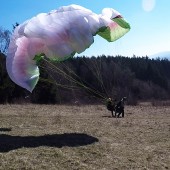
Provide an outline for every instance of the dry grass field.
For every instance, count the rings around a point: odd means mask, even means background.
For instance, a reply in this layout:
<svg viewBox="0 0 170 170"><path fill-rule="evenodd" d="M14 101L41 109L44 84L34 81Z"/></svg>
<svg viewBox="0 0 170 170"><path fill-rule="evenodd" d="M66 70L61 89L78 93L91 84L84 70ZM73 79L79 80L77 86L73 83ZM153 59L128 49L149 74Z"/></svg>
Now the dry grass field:
<svg viewBox="0 0 170 170"><path fill-rule="evenodd" d="M170 106L162 106L154 107L144 103L137 106L125 106L125 118L110 118L111 114L107 111L105 107L101 105L95 106L75 106L53 105L0 105L0 170L18 169L41 170L162 170L170 169Z"/></svg>

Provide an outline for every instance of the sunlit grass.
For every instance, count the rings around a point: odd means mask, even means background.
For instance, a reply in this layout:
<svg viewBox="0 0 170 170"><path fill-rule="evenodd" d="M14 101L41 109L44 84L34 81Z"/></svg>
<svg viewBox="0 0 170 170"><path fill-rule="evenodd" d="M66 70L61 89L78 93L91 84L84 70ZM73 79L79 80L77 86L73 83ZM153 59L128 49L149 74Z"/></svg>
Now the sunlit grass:
<svg viewBox="0 0 170 170"><path fill-rule="evenodd" d="M111 118L111 113L107 111L105 107L100 105L96 106L76 106L54 105L26 105L0 105L0 169L55 169L60 170L69 169L84 169L88 170L99 169L151 169L166 169L170 168L169 162L170 152L170 106L162 106L154 107L148 104L144 104L137 106L127 106L125 109L125 118Z"/></svg>

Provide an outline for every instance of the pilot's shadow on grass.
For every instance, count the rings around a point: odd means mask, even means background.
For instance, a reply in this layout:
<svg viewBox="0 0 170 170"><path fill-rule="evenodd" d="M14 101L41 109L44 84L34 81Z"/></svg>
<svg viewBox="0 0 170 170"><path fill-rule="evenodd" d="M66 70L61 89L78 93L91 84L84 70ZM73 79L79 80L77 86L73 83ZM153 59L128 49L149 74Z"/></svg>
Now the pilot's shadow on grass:
<svg viewBox="0 0 170 170"><path fill-rule="evenodd" d="M73 147L75 147L87 145L91 144L95 142L98 142L98 139L92 136L86 134L80 133L67 133L63 134L58 134L39 136L16 136L6 135L4 134L0 135L0 152L6 152L24 147L31 148L40 147L38 146L56 147L60 148L64 146Z"/></svg>
<svg viewBox="0 0 170 170"><path fill-rule="evenodd" d="M11 128L0 128L0 132L8 132L12 130Z"/></svg>

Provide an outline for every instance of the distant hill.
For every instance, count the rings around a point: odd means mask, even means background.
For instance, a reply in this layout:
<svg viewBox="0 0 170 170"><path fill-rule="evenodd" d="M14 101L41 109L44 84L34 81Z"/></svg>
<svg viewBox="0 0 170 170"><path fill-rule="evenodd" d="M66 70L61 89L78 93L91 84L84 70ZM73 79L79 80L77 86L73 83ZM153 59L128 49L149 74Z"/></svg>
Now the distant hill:
<svg viewBox="0 0 170 170"><path fill-rule="evenodd" d="M166 59L165 58L169 60L170 60L170 51L163 51L165 52L160 52L153 55L148 56L151 58L158 58L158 57L162 59Z"/></svg>

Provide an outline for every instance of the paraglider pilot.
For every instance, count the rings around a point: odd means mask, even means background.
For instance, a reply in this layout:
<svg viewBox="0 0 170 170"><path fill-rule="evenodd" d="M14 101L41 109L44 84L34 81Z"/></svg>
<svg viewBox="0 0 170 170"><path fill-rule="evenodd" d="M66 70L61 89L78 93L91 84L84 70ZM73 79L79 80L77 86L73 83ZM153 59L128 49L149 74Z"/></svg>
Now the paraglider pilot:
<svg viewBox="0 0 170 170"><path fill-rule="evenodd" d="M111 111L112 117L115 117L114 113L115 109L115 104L112 99L113 98L108 98L106 102L106 106L109 111Z"/></svg>
<svg viewBox="0 0 170 170"><path fill-rule="evenodd" d="M117 104L116 99L113 101L112 98L108 98L106 104L107 109L110 111L111 111L112 117L118 117L119 118L122 113L122 117L124 117L124 102L125 102L127 98L125 97L123 97ZM115 111L115 115L114 113ZM118 116L117 114L118 112Z"/></svg>
<svg viewBox="0 0 170 170"><path fill-rule="evenodd" d="M125 97L123 97L115 106L115 118L117 115L118 119L122 113L122 117L124 117L124 104L127 98ZM118 116L117 114L118 112Z"/></svg>

